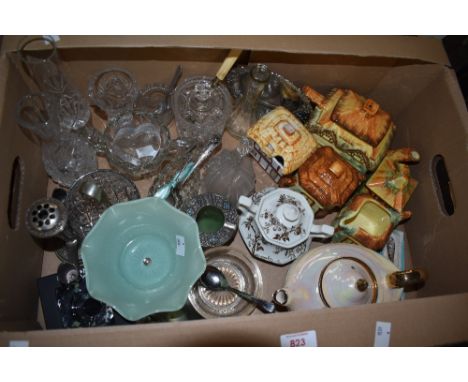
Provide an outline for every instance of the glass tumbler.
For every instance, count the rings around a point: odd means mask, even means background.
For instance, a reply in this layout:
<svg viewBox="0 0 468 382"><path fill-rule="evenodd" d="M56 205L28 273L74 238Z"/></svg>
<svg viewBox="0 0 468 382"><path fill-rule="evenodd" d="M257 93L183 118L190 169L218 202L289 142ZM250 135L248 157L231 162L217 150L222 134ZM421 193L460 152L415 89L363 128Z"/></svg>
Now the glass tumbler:
<svg viewBox="0 0 468 382"><path fill-rule="evenodd" d="M20 43L18 50L19 54L23 63L32 79L34 80L41 91L56 94L60 94L71 90L70 85L60 67L62 66L60 58L57 51L56 45L53 39L48 37L31 37Z"/></svg>
<svg viewBox="0 0 468 382"><path fill-rule="evenodd" d="M19 54L29 74L39 87L40 91L48 95L49 99L49 105L52 114L56 115L60 127L69 130L77 130L83 128L88 122L90 118L90 114L89 105L85 98L73 87L64 74L61 68L63 64L60 58L54 41L48 37L34 37L28 39L22 43L18 49Z"/></svg>

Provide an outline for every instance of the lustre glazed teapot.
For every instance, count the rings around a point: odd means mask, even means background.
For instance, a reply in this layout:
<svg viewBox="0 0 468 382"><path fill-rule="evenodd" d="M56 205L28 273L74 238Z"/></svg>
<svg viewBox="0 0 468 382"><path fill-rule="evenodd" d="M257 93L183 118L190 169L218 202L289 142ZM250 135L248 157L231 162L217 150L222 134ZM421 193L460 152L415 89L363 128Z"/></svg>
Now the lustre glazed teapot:
<svg viewBox="0 0 468 382"><path fill-rule="evenodd" d="M290 268L286 277L285 287L277 290L273 297L275 302L292 310L305 310L352 306L366 304L396 301L400 300L403 290L407 291L419 289L423 286L426 278L425 272L421 270L414 270L400 271L395 265L385 258L370 250L353 244L330 244L318 247L299 258Z"/></svg>

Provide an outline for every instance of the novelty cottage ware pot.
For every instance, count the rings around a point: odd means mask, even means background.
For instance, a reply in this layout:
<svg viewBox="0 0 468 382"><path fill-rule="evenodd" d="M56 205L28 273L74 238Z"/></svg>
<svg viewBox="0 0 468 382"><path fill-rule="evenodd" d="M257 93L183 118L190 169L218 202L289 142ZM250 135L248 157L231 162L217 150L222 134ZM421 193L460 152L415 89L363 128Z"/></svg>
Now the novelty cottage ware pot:
<svg viewBox="0 0 468 382"><path fill-rule="evenodd" d="M317 105L315 114L311 119L308 126L314 137L321 146L331 146L346 160L362 173L375 170L383 158L389 147L395 128L390 116L374 100L365 98L351 90L343 89L334 89L326 98L310 87L304 86L303 91L313 103Z"/></svg>
<svg viewBox="0 0 468 382"><path fill-rule="evenodd" d="M314 211L323 210L330 212L343 206L365 177L343 159L330 147L324 146L316 150L294 174L282 177L279 182L280 187L289 187L305 196Z"/></svg>
<svg viewBox="0 0 468 382"><path fill-rule="evenodd" d="M293 172L302 165L305 161L318 146L314 138L304 126L290 111L283 107L279 106L264 116L253 126L248 130L247 135L255 143L251 153L254 158L259 164L270 176L276 183L282 175L286 175Z"/></svg>

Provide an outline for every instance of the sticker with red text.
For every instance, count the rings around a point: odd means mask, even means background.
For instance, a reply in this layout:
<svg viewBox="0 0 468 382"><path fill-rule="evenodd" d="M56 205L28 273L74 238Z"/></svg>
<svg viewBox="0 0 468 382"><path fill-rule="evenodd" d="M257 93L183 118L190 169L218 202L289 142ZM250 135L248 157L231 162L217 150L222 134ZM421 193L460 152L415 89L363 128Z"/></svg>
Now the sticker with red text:
<svg viewBox="0 0 468 382"><path fill-rule="evenodd" d="M377 321L376 324L374 343L374 347L388 347L390 343L391 323L389 322L383 322Z"/></svg>
<svg viewBox="0 0 468 382"><path fill-rule="evenodd" d="M310 330L312 331L308 331L297 333L285 334L280 336L281 346L284 347L317 347L317 338L315 330Z"/></svg>

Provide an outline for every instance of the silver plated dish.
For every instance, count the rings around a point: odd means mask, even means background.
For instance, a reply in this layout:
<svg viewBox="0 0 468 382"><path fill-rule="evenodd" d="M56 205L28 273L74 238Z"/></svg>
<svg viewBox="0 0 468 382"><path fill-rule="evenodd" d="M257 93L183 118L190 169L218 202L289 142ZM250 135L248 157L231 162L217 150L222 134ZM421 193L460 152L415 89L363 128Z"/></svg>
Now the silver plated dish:
<svg viewBox="0 0 468 382"><path fill-rule="evenodd" d="M126 177L111 170L98 170L83 176L76 181L68 193L65 203L68 212L69 224L76 238L81 242L86 235L93 227L105 209L116 203L139 199L140 195L136 185ZM99 201L83 193L83 185L92 184L97 186L104 197Z"/></svg>
<svg viewBox="0 0 468 382"><path fill-rule="evenodd" d="M186 213L198 222L200 241L203 248L207 248L216 247L224 245L232 240L237 232L238 222L238 215L235 207L222 195L214 193L207 193L197 196L190 200L182 206L182 211Z"/></svg>

